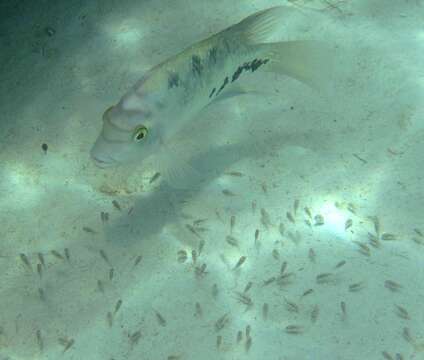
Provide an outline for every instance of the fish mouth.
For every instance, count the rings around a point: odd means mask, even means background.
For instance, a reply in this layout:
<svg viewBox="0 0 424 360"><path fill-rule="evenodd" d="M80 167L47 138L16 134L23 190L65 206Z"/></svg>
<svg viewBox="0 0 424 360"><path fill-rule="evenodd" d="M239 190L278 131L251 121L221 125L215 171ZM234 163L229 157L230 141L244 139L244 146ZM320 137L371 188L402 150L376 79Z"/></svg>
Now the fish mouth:
<svg viewBox="0 0 424 360"><path fill-rule="evenodd" d="M100 158L94 155L91 155L91 157L97 167L102 168L102 169L112 167L116 165L116 160L115 160L111 158Z"/></svg>

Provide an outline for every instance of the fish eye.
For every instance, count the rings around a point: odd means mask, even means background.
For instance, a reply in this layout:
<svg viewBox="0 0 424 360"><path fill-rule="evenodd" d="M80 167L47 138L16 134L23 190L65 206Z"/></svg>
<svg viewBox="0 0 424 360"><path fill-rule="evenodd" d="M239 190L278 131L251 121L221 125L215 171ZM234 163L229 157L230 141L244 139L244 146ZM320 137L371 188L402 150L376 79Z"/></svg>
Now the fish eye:
<svg viewBox="0 0 424 360"><path fill-rule="evenodd" d="M144 126L140 126L135 130L134 135L133 137L135 141L140 141L145 138L148 132L147 128Z"/></svg>

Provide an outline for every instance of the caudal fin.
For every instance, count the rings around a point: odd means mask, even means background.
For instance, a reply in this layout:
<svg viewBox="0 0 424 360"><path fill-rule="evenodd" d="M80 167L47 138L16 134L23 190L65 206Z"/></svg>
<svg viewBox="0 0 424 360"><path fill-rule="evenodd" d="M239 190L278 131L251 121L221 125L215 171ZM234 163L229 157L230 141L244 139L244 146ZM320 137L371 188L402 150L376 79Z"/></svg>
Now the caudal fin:
<svg viewBox="0 0 424 360"><path fill-rule="evenodd" d="M270 43L259 45L262 49L264 56L270 60L263 68L264 71L279 73L296 79L319 91L327 91L331 82L334 58L334 53L328 44L323 42L311 40L294 41Z"/></svg>
<svg viewBox="0 0 424 360"><path fill-rule="evenodd" d="M320 91L326 91L330 82L333 60L334 56L328 44L324 42L312 40L277 42L267 42L284 24L284 18L289 12L298 11L292 8L281 6L277 6L256 13L246 18L237 24L228 29L233 34L237 36L248 45L257 48L257 53L269 60L266 65L262 67L262 70L282 74L294 78Z"/></svg>

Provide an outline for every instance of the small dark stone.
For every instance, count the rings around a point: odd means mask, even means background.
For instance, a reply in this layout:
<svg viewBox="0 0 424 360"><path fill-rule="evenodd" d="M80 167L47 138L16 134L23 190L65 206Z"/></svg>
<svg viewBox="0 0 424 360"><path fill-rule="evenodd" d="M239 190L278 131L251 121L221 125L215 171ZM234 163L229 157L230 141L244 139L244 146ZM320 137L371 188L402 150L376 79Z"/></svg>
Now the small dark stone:
<svg viewBox="0 0 424 360"><path fill-rule="evenodd" d="M48 149L48 145L45 143L43 143L41 147L42 147L42 150L46 153Z"/></svg>

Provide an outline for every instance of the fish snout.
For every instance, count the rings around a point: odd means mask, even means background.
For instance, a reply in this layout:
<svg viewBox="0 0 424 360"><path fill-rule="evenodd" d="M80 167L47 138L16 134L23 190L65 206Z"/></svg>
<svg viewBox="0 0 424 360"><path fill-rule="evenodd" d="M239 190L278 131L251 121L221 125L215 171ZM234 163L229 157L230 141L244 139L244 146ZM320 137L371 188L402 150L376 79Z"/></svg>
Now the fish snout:
<svg viewBox="0 0 424 360"><path fill-rule="evenodd" d="M93 161L97 167L102 168L108 168L114 166L116 166L117 163L118 162L106 153L108 152L102 151L102 141L97 141L94 145L90 151L90 156Z"/></svg>

